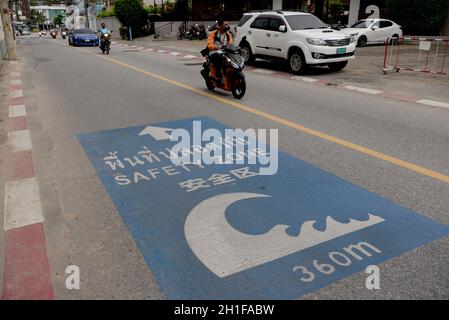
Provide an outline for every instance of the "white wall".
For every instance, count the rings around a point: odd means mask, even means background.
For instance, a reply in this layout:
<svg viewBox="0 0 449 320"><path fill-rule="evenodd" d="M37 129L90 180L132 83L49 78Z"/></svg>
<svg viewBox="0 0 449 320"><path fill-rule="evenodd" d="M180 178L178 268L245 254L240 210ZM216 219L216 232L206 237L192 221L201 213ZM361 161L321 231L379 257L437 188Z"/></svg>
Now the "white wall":
<svg viewBox="0 0 449 320"><path fill-rule="evenodd" d="M119 30L121 26L121 24L117 18L115 17L106 17L104 18L97 18L96 20L97 26L95 30L97 30L101 28L101 23L105 23L108 29L112 30L112 38L118 39L122 38L120 36L120 32Z"/></svg>
<svg viewBox="0 0 449 320"><path fill-rule="evenodd" d="M273 0L272 6L273 10L281 10L282 8L282 2L284 1L280 0Z"/></svg>

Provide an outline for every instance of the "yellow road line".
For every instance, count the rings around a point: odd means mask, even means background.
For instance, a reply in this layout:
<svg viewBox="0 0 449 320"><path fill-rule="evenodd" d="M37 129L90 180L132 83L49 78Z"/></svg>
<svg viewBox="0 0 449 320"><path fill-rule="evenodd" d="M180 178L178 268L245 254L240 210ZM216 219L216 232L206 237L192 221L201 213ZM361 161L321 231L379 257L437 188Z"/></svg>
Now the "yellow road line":
<svg viewBox="0 0 449 320"><path fill-rule="evenodd" d="M101 58L107 60L113 63L149 76L196 93L227 105L259 116L316 137L336 144L386 162L412 171L449 184L449 176L403 160L376 151L362 146L310 128L274 115L247 106L235 101L227 99L170 79L155 73L150 72L105 56L95 55ZM83 49L78 49L84 52L91 54L91 52Z"/></svg>

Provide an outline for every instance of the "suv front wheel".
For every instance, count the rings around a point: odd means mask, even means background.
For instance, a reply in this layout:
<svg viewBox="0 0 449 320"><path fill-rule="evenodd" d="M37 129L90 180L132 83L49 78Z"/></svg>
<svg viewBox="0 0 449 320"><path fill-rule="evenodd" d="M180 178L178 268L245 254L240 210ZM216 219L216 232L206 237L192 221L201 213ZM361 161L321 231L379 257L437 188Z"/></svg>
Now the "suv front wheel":
<svg viewBox="0 0 449 320"><path fill-rule="evenodd" d="M298 49L292 49L290 53L288 59L288 63L290 71L294 74L302 74L307 68L307 66L304 55L302 51Z"/></svg>
<svg viewBox="0 0 449 320"><path fill-rule="evenodd" d="M244 58L245 65L251 65L255 63L255 58L252 52L250 45L246 42L245 42L241 44L241 53L243 60Z"/></svg>

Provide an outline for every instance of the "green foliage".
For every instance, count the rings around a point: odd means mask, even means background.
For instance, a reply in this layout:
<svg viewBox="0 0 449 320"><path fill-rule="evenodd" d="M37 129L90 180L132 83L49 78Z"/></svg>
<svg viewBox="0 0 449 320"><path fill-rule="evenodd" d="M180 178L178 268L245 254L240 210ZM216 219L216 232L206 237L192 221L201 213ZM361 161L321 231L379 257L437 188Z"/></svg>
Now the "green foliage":
<svg viewBox="0 0 449 320"><path fill-rule="evenodd" d="M329 13L331 20L330 22L333 23L337 22L340 20L341 16L344 12L344 8L341 2L341 0L330 0L329 3Z"/></svg>
<svg viewBox="0 0 449 320"><path fill-rule="evenodd" d="M338 17L344 13L344 8L342 4L341 0L330 0L329 3L329 10L332 17Z"/></svg>
<svg viewBox="0 0 449 320"><path fill-rule="evenodd" d="M58 15L53 18L53 21L54 25L59 25L60 27L63 23L63 18L65 17L61 14Z"/></svg>
<svg viewBox="0 0 449 320"><path fill-rule="evenodd" d="M448 15L449 9L449 0L428 0L424 1L416 0L387 0L387 4L390 14L390 19L401 25L405 34L412 35L425 35L430 36L435 35L439 35L444 22Z"/></svg>
<svg viewBox="0 0 449 320"><path fill-rule="evenodd" d="M115 7L113 4L110 11L107 11L103 8L104 9L97 14L97 18L102 18L116 16Z"/></svg>
<svg viewBox="0 0 449 320"><path fill-rule="evenodd" d="M32 9L30 12L30 20L38 24L42 24L45 23L46 19L46 18L43 13L40 12L36 10Z"/></svg>
<svg viewBox="0 0 449 320"><path fill-rule="evenodd" d="M147 25L148 19L148 14L143 5L142 0L117 0L115 3L115 9L116 15L119 20L123 26L132 28L133 35L136 36L141 35L143 27Z"/></svg>
<svg viewBox="0 0 449 320"><path fill-rule="evenodd" d="M146 10L148 14L160 14L162 10L161 11L161 7L156 5L157 6L150 5L148 6L146 6L145 9Z"/></svg>

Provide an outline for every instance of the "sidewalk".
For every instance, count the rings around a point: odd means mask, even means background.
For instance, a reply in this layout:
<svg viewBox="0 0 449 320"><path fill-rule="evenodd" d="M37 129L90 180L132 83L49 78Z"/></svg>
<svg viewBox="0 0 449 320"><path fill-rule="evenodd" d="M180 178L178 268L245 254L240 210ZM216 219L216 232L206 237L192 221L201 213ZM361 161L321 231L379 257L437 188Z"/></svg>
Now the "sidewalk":
<svg viewBox="0 0 449 320"><path fill-rule="evenodd" d="M347 67L339 72L331 72L325 67L319 67L311 68L301 79L310 82L324 83L329 86L336 86L352 90L368 93L380 94L384 96L412 102L422 101L429 106L441 106L446 107L449 102L449 76L443 75L403 71L396 73L383 74L384 45L377 45L357 49L356 59L350 61ZM206 41L190 40L165 40L160 39L156 40L151 36L130 41L117 41L120 43L138 47L149 47L173 50L179 50L195 55L200 56L199 52L205 47ZM258 60L254 67L267 74L274 73L292 77L285 65L275 62L264 61ZM429 99L432 103L426 103Z"/></svg>

